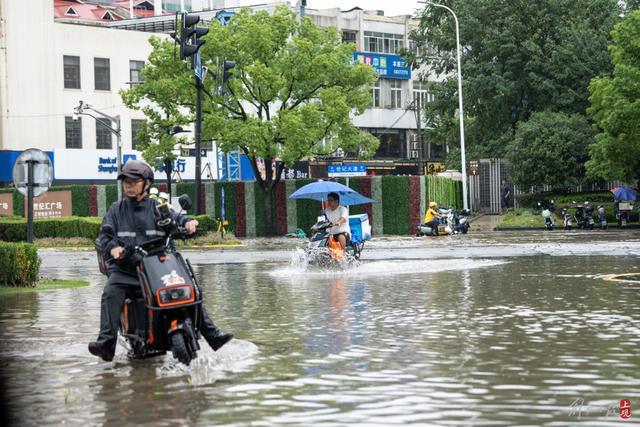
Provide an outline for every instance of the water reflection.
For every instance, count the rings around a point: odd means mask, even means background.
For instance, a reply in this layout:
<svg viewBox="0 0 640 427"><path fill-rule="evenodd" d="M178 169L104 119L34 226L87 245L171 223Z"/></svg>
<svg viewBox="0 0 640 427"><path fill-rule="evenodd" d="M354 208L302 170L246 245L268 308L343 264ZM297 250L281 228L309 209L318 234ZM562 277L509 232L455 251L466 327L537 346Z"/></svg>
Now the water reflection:
<svg viewBox="0 0 640 427"><path fill-rule="evenodd" d="M206 348L191 368L183 369L169 357L133 363L119 354L114 364L103 363L86 353L86 344L97 332L101 277L91 276L97 285L87 288L7 297L1 301L0 372L9 378L9 406L21 422L119 424L123 422L168 425L268 425L288 423L301 425L406 424L574 425L579 419L615 424L618 418L593 408L606 408L622 399L640 398L637 349L640 342L639 285L601 280L604 275L635 270L634 257L562 257L538 256L486 261L479 259L364 262L358 273L307 273L282 262L198 265L197 270L206 289L207 308L216 322L239 337L216 354ZM88 276L91 272L79 269L74 274ZM47 272L54 275L63 271L52 268Z"/></svg>

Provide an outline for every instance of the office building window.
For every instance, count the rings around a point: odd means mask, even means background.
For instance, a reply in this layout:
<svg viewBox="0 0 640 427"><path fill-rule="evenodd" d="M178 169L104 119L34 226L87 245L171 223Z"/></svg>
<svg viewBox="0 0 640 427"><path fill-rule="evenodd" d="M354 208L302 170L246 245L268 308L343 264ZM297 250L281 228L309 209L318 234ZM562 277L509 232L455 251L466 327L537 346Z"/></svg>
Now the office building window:
<svg viewBox="0 0 640 427"><path fill-rule="evenodd" d="M372 88L372 107L375 108L379 108L381 105L380 95L381 91L381 83L380 79L378 79L375 84Z"/></svg>
<svg viewBox="0 0 640 427"><path fill-rule="evenodd" d="M107 58L94 58L94 64L95 86L95 90L110 90L110 60Z"/></svg>
<svg viewBox="0 0 640 427"><path fill-rule="evenodd" d="M112 122L105 118L96 118L96 149L112 149L112 132L108 129L112 127Z"/></svg>
<svg viewBox="0 0 640 427"><path fill-rule="evenodd" d="M391 105L390 103L391 108L402 108L402 81L398 80L390 80L391 96Z"/></svg>
<svg viewBox="0 0 640 427"><path fill-rule="evenodd" d="M81 89L80 78L80 58L77 56L66 56L66 54L63 58L64 70L64 88L75 89Z"/></svg>
<svg viewBox="0 0 640 427"><path fill-rule="evenodd" d="M131 86L136 83L141 83L144 81L142 76L141 71L144 65L144 61L130 60L130 76L129 80Z"/></svg>
<svg viewBox="0 0 640 427"><path fill-rule="evenodd" d="M377 53L399 54L404 47L404 36L400 34L380 33L376 32L364 31L364 47L368 52Z"/></svg>
<svg viewBox="0 0 640 427"><path fill-rule="evenodd" d="M357 33L353 31L343 31L342 34L342 42L345 43L356 43Z"/></svg>
<svg viewBox="0 0 640 427"><path fill-rule="evenodd" d="M427 82L419 81L413 81L413 101L421 106L425 106L428 102L432 102L435 96L427 91Z"/></svg>
<svg viewBox="0 0 640 427"><path fill-rule="evenodd" d="M406 147L407 143L406 138L406 131L403 129L387 129L369 128L368 131L380 140L380 144L373 158L384 158L389 159L406 158Z"/></svg>
<svg viewBox="0 0 640 427"><path fill-rule="evenodd" d="M66 148L71 149L82 149L82 118L78 117L75 121L72 116L65 116L65 130Z"/></svg>
<svg viewBox="0 0 640 427"><path fill-rule="evenodd" d="M131 145L134 150L138 149L140 143L137 138L137 133L140 128L144 122L144 120L132 119L131 122L131 141L132 141Z"/></svg>

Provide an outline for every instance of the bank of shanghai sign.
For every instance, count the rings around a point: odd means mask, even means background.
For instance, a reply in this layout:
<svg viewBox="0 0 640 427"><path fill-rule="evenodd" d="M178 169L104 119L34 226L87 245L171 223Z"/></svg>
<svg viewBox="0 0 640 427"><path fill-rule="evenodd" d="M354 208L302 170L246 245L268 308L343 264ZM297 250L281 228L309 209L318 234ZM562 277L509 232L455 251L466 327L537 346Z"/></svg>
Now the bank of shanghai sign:
<svg viewBox="0 0 640 427"><path fill-rule="evenodd" d="M381 78L386 78L411 79L411 70L406 64L403 58L399 56L391 55L367 53L354 52L354 60L358 61L375 68Z"/></svg>
<svg viewBox="0 0 640 427"><path fill-rule="evenodd" d="M328 165L328 177L347 177L366 176L366 164L348 164L346 165Z"/></svg>

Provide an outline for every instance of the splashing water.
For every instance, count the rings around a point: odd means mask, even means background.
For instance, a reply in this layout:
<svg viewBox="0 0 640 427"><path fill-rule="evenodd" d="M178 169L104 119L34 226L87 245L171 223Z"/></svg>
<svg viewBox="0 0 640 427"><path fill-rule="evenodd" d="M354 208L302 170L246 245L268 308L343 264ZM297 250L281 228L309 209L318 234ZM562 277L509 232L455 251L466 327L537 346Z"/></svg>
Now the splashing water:
<svg viewBox="0 0 640 427"><path fill-rule="evenodd" d="M357 261L343 265L339 267L334 266L320 267L313 264L313 255L299 249L292 254L290 262L287 267L272 270L269 274L273 277L309 276L354 276L361 277L387 275L392 275L436 272L452 270L464 270L488 267L504 264L508 262L504 260L464 259L409 260L375 261L369 262Z"/></svg>

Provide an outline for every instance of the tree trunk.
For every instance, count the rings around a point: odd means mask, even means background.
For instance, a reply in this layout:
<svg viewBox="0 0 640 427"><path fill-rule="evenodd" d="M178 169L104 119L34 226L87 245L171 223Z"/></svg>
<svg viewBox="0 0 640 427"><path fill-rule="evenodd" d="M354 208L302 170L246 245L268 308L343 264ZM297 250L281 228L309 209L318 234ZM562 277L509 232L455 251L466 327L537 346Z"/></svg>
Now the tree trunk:
<svg viewBox="0 0 640 427"><path fill-rule="evenodd" d="M271 197L276 184L279 182L283 167L282 162L276 162L275 180L273 176L272 158L264 159L265 171L265 179L262 179L256 162L256 158L249 156L254 173L256 179L263 191L264 199L263 205L265 210L264 215L265 232L267 236L274 236L276 233L276 228L274 222L274 217L272 214L272 202Z"/></svg>

